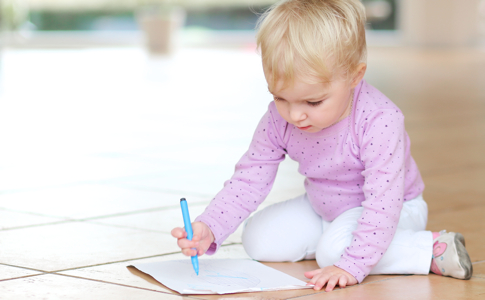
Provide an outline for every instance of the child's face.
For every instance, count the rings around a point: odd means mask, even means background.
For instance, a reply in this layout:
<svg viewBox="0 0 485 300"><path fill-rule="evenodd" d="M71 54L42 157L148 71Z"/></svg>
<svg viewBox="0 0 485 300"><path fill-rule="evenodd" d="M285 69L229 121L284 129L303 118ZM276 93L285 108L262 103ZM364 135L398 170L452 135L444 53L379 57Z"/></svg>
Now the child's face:
<svg viewBox="0 0 485 300"><path fill-rule="evenodd" d="M345 118L350 114L352 91L356 84L345 79L337 79L328 84L320 83L311 84L295 78L294 85L281 89L282 83L278 82L274 91L269 90L273 95L276 106L279 113L287 122L296 126L301 130L309 132L317 132L334 124Z"/></svg>

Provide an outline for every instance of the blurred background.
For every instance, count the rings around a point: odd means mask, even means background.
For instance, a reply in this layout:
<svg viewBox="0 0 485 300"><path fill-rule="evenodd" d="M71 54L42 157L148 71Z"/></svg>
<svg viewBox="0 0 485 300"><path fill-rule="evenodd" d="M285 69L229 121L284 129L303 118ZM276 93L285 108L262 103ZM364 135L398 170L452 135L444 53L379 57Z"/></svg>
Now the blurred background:
<svg viewBox="0 0 485 300"><path fill-rule="evenodd" d="M2 45L7 46L80 46L89 44L100 45L133 45L149 39L152 45L164 43L163 38L168 39L180 38L183 45L191 45L205 43L231 43L252 40L254 27L259 14L276 1L270 0L95 0L1 0L1 21L3 32ZM428 45L460 45L477 43L483 37L485 30L485 5L483 0L466 0L462 1L446 0L363 0L367 11L369 32L381 38L386 35L388 43L400 39L409 44ZM168 20L172 22L168 25L162 25ZM173 32L178 32L176 37L171 36ZM168 30L164 27L173 27Z"/></svg>
<svg viewBox="0 0 485 300"><path fill-rule="evenodd" d="M271 0L0 0L0 167L0 195L86 182L126 186L129 182L159 191L186 191L188 181L195 196L211 197L232 174L233 165L246 150L255 126L270 101L254 39L256 22L260 14L277 1ZM485 32L485 0L362 0L366 8L369 52L367 79L397 103L408 117L408 130L418 126L412 117L425 118L435 110L425 110L426 105L434 106L435 101L454 101L455 96L465 92L481 106L482 66ZM302 192L301 178L298 174L276 182L286 195L296 195ZM297 167L289 159L281 169L293 175ZM422 152L414 151L418 159ZM422 148L431 149L425 142ZM199 177L208 172L212 175Z"/></svg>
<svg viewBox="0 0 485 300"><path fill-rule="evenodd" d="M277 1L271 0L120 0L67 0L63 1L49 0L1 0L1 22L4 34L3 39L3 46L73 46L100 45L133 45L145 42L156 52L167 52L168 43L180 42L185 45L245 43L253 41L253 32L258 14ZM393 31L397 29L397 3L393 0L366 0L365 3L367 7L370 29L376 30Z"/></svg>
<svg viewBox="0 0 485 300"><path fill-rule="evenodd" d="M256 124L270 101L254 39L257 17L276 1L272 0L0 0L0 141L0 194L89 182L126 186L130 182L160 191L186 191L185 183L190 182L194 195L211 197L231 175L234 164L246 150ZM435 101L454 101L454 97L462 92L473 93L470 99L481 99L482 62L485 32L485 0L364 0L368 21L369 66L366 78L398 104L408 117L409 131L416 125L412 116L426 117L433 111L423 108ZM301 176L296 180L281 181L280 187L290 195L302 193ZM284 162L292 175L297 165Z"/></svg>

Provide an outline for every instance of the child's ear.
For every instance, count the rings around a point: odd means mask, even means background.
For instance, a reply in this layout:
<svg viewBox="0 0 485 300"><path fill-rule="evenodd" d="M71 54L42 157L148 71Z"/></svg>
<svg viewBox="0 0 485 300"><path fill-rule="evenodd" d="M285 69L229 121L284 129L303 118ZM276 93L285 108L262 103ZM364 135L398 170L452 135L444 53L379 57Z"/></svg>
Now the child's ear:
<svg viewBox="0 0 485 300"><path fill-rule="evenodd" d="M360 63L357 67L355 72L351 83L351 87L352 89L356 87L360 82L363 78L365 74L367 66L365 63Z"/></svg>

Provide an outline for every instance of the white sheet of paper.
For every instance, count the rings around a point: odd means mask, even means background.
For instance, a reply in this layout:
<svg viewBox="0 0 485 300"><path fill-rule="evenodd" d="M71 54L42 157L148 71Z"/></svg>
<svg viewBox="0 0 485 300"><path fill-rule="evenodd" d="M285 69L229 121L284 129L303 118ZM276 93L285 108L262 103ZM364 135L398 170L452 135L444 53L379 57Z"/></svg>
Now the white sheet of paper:
<svg viewBox="0 0 485 300"><path fill-rule="evenodd" d="M157 262L153 263L137 264L133 266L143 272L150 275L165 286L182 294L220 294L261 291L310 288L312 286L306 286L306 282L302 281L277 270L266 266L256 261L243 259L199 259L199 275L197 276L192 266L190 258L187 259Z"/></svg>

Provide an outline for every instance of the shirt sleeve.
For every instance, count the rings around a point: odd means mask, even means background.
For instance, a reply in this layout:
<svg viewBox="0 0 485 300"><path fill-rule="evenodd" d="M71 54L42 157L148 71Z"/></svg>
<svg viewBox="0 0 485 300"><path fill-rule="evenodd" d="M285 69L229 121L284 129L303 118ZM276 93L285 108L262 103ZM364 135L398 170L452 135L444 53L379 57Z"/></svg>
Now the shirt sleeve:
<svg viewBox="0 0 485 300"><path fill-rule="evenodd" d="M409 141L405 131L403 114L397 109L378 109L366 116L365 120L358 130L360 149L360 158L364 166L363 175L365 179L363 190L365 199L362 203L363 211L353 235L350 246L346 248L341 259L334 265L352 274L360 283L380 260L390 245L396 231L403 203L405 184L405 153L406 145Z"/></svg>
<svg viewBox="0 0 485 300"><path fill-rule="evenodd" d="M274 108L274 104L270 104L270 107L258 125L248 150L241 158L235 167L235 171L232 177L224 183L224 188L216 195L202 214L195 219L208 225L214 235L215 239L206 254L214 254L222 243L264 200L270 191L274 182L279 164L285 157L285 150L282 139L286 124Z"/></svg>

